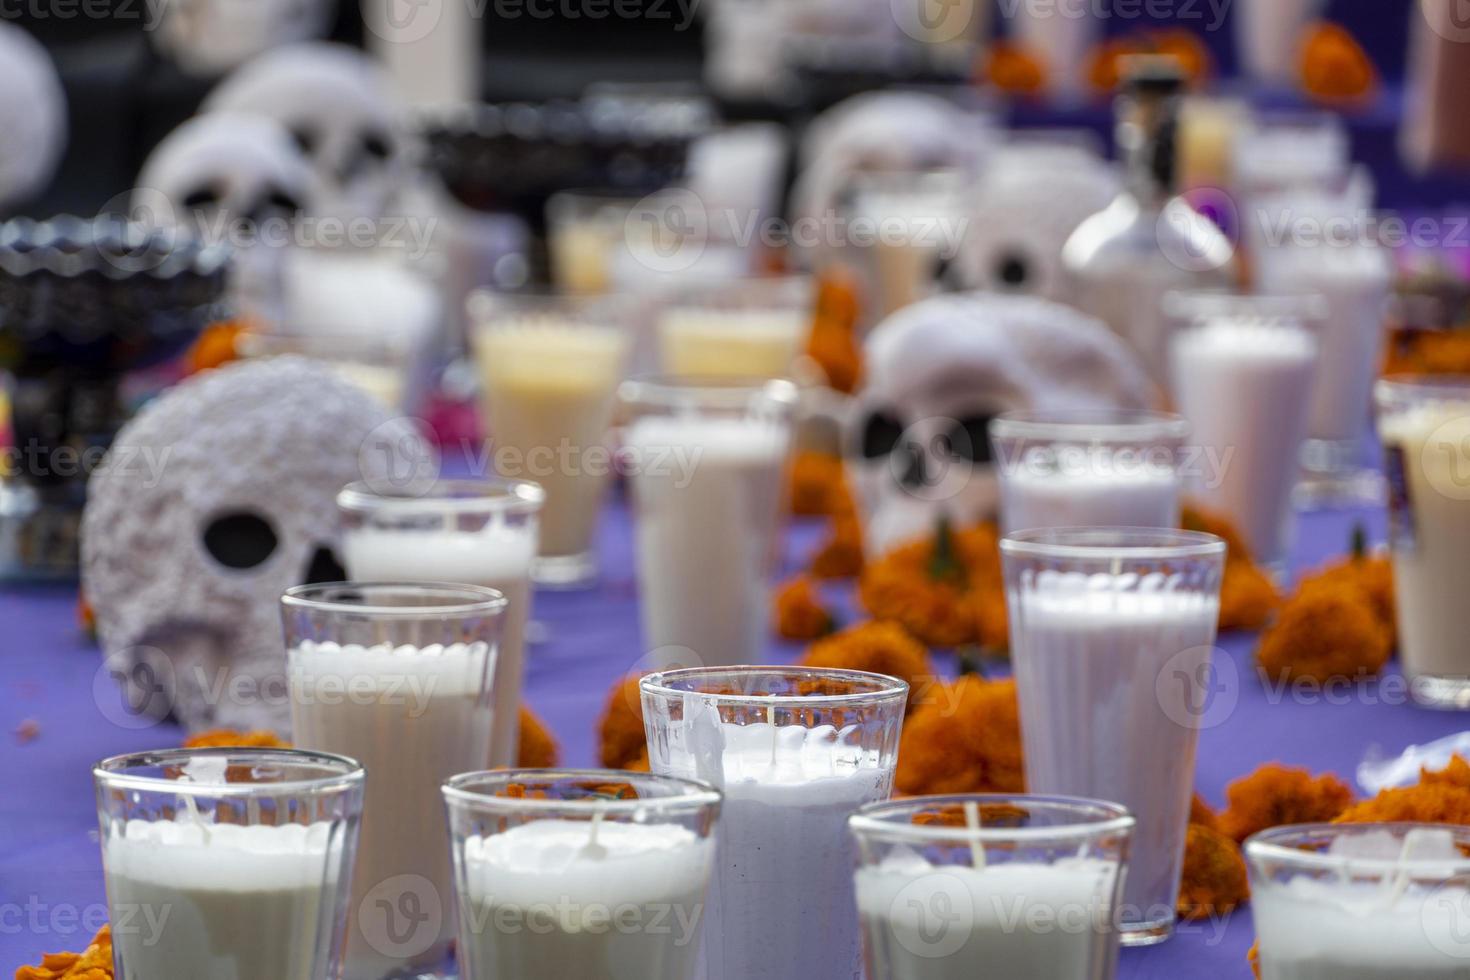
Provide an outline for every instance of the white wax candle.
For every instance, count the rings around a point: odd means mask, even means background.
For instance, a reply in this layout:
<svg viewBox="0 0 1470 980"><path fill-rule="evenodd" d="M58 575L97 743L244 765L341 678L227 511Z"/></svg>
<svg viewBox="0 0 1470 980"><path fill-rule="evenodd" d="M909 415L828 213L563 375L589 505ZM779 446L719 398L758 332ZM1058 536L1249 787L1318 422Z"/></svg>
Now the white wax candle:
<svg viewBox="0 0 1470 980"><path fill-rule="evenodd" d="M880 865L860 868L855 875L858 908L873 959L885 965L892 980L973 980L984 976L1103 980L1112 976L1119 940L1109 921L1117 864L1094 859L1070 858L1051 864L991 863L982 868L933 864L906 848L890 853Z"/></svg>
<svg viewBox="0 0 1470 980"><path fill-rule="evenodd" d="M712 842L679 825L597 821L541 820L489 836L468 838L463 845L465 899L460 911L467 943L462 962L471 980L505 977L636 977L640 980L686 980L693 975L704 918L704 895L714 850Z"/></svg>
<svg viewBox="0 0 1470 980"><path fill-rule="evenodd" d="M1470 402L1440 402L1380 418L1379 429L1389 464L1395 522L1393 560L1401 659L1410 676L1431 675L1470 677L1470 647L1465 642L1464 600L1470 585L1470 487L1464 474L1470 473L1470 451L1465 440L1470 434Z"/></svg>
<svg viewBox="0 0 1470 980"><path fill-rule="evenodd" d="M529 527L515 527L493 520L477 531L410 531L367 525L345 532L343 546L344 561L351 580L361 582L445 582L485 586L501 591L507 599L492 689L494 716L490 766L501 767L515 765L518 749L519 711L524 672L524 635L531 608L530 570L537 549L536 536Z"/></svg>
<svg viewBox="0 0 1470 980"><path fill-rule="evenodd" d="M1256 320L1223 318L1177 335L1171 346L1173 391L1180 411L1191 423L1193 443L1209 451L1198 460L1201 472L1192 475L1192 490L1233 518L1256 559L1270 563L1283 559L1290 539L1291 491L1297 480L1300 447L1306 435L1318 352L1315 340L1306 329Z"/></svg>
<svg viewBox="0 0 1470 980"><path fill-rule="evenodd" d="M705 964L709 980L784 980L797 976L813 980L851 980L861 974L852 869L854 856L845 821L861 805L888 797L893 772L878 768L870 754L854 746L850 728L720 724L711 708L692 698L685 707L693 776L714 781L723 790L717 869L710 891L709 921L719 924L707 935Z"/></svg>
<svg viewBox="0 0 1470 980"><path fill-rule="evenodd" d="M403 923L375 911L378 896L400 909L399 895L382 895L379 885L406 876L429 885L447 911L452 886L448 839L439 792L441 782L454 774L486 768L490 756L493 711L486 686L488 643L393 647L387 644L371 647L306 642L287 652L294 739L299 746L346 755L361 762L368 772L353 888L353 908L368 911L350 916L347 960L351 976L379 977L400 963L388 953L401 947ZM405 952L405 959L432 964L446 952L455 930L448 912L438 921L423 927L423 944ZM422 905L426 897L416 892L412 900Z"/></svg>
<svg viewBox="0 0 1470 980"><path fill-rule="evenodd" d="M1422 840L1430 845L1428 854L1416 848L1413 867L1422 878L1415 882L1407 870L1387 872L1383 881L1347 880L1338 876L1297 875L1286 881L1259 881L1252 890L1252 913L1260 943L1260 963L1263 980L1446 980L1467 976L1462 917L1470 898L1464 879L1445 872L1449 884L1425 884L1422 876L1434 877L1432 861L1441 860L1454 867L1464 862L1448 832L1427 829L1412 831L1404 841L1405 849Z"/></svg>
<svg viewBox="0 0 1470 980"><path fill-rule="evenodd" d="M1194 772L1198 706L1202 704L1218 616L1218 600L1212 595L1164 591L1169 582L1158 574L1145 579L1042 572L1033 588L1011 596L1013 661L1018 687L1029 792L1113 800L1127 807L1137 819L1124 897L1130 921L1173 920ZM1137 582L1138 591L1118 591Z"/></svg>
<svg viewBox="0 0 1470 980"><path fill-rule="evenodd" d="M337 869L343 843L330 824L257 826L204 823L184 814L179 822L132 820L111 824L102 843L117 965L130 977L229 977L233 980L319 980L312 964L326 961L317 957L318 945L326 940L319 930L330 929L337 899Z"/></svg>
<svg viewBox="0 0 1470 980"><path fill-rule="evenodd" d="M636 508L637 562L644 641L651 650L675 645L693 650L704 666L756 663L765 638L768 606L766 580L777 531L782 470L788 445L787 427L769 421L654 416L640 419L631 426L624 441L633 461L632 483Z"/></svg>
<svg viewBox="0 0 1470 980"><path fill-rule="evenodd" d="M1086 473L1029 471L1024 464L1016 468L1000 467L1003 524L1007 533L1024 529L1055 527L1112 526L1162 528L1177 527L1180 515L1180 482L1177 472L1170 468L1149 466L1127 471Z"/></svg>
<svg viewBox="0 0 1470 980"><path fill-rule="evenodd" d="M802 343L811 328L811 311L791 309L728 310L676 307L665 312L660 321L660 336L664 369L676 375L717 376L782 377L789 375Z"/></svg>

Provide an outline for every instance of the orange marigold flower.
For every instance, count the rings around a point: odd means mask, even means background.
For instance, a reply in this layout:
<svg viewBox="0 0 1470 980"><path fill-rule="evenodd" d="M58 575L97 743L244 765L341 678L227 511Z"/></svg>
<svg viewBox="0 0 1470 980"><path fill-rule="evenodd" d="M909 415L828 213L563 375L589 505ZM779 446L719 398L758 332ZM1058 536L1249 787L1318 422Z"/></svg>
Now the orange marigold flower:
<svg viewBox="0 0 1470 980"><path fill-rule="evenodd" d="M855 333L859 317L858 294L854 284L843 274L835 271L822 274L818 290L816 315L808 341L806 353L822 370L830 388L849 394L857 390L863 371L862 348Z"/></svg>
<svg viewBox="0 0 1470 980"><path fill-rule="evenodd" d="M1202 825L1216 831L1220 831L1219 817L1203 798L1196 792L1192 797L1189 819L1189 823Z"/></svg>
<svg viewBox="0 0 1470 980"><path fill-rule="evenodd" d="M1338 677L1350 678L1375 674L1384 666L1392 652L1392 635L1375 612L1370 596L1354 585L1319 585L1303 588L1283 606L1275 622L1262 634L1256 652L1257 665L1265 676L1282 682L1305 677L1321 682Z"/></svg>
<svg viewBox="0 0 1470 980"><path fill-rule="evenodd" d="M1363 554L1349 557L1340 562L1322 569L1302 580L1301 589L1310 586L1357 587L1368 597L1373 610L1391 634L1396 633L1397 622L1392 565L1388 555L1369 555Z"/></svg>
<svg viewBox="0 0 1470 980"><path fill-rule="evenodd" d="M775 593L773 598L776 629L777 634L783 638L797 640L811 640L824 636L832 631L835 621L833 616L822 604L812 577L800 575L783 584Z"/></svg>
<svg viewBox="0 0 1470 980"><path fill-rule="evenodd" d="M1420 785L1447 785L1470 789L1470 763L1460 755L1454 755L1445 769L1437 771L1431 771L1426 768L1421 770Z"/></svg>
<svg viewBox="0 0 1470 980"><path fill-rule="evenodd" d="M1201 824L1191 824L1188 828L1177 911L1183 919L1198 919L1228 913L1250 898L1246 865L1239 847L1233 840Z"/></svg>
<svg viewBox="0 0 1470 980"><path fill-rule="evenodd" d="M846 477L845 464L839 456L821 452L805 451L795 454L789 473L789 495L792 514L807 516L831 515L839 508L841 499L847 494L845 485Z"/></svg>
<svg viewBox="0 0 1470 980"><path fill-rule="evenodd" d="M1226 789L1227 808L1220 819L1221 832L1239 842L1260 831L1285 824L1328 822L1340 815L1353 801L1352 790L1332 773L1314 777L1305 769L1267 763L1247 776L1232 782Z"/></svg>
<svg viewBox="0 0 1470 980"><path fill-rule="evenodd" d="M109 926L103 926L82 953L66 953L46 954L39 966L20 966L15 975L16 980L113 980L113 957L112 940Z"/></svg>
<svg viewBox="0 0 1470 980"><path fill-rule="evenodd" d="M526 707L522 705L519 716L519 741L517 765L521 768L551 768L557 766L559 759L559 746L549 730L539 718Z"/></svg>
<svg viewBox="0 0 1470 980"><path fill-rule="evenodd" d="M967 675L953 684L935 687L914 710L901 739L895 784L901 792L914 795L972 792L1024 792L1024 769L1015 681L990 681Z"/></svg>
<svg viewBox="0 0 1470 980"><path fill-rule="evenodd" d="M1001 91L1030 96L1038 95L1047 88L1048 67L1039 55L1014 42L1003 40L997 40L992 43L989 56L984 65L984 75L987 81Z"/></svg>
<svg viewBox="0 0 1470 980"><path fill-rule="evenodd" d="M1243 537L1228 516L1192 501L1185 503L1182 509L1181 528L1188 530L1212 534L1223 539L1227 546L1227 560L1251 559L1252 557Z"/></svg>
<svg viewBox="0 0 1470 980"><path fill-rule="evenodd" d="M1220 600L1220 630L1258 630L1265 626L1282 604L1281 594L1269 575L1249 560L1227 560L1222 577Z"/></svg>
<svg viewBox="0 0 1470 980"><path fill-rule="evenodd" d="M863 670L898 678L910 683L909 702L913 706L928 692L936 675L925 647L900 626L892 622L871 621L859 624L819 640L810 646L800 661L801 665L834 669Z"/></svg>
<svg viewBox="0 0 1470 980"><path fill-rule="evenodd" d="M229 729L215 729L197 733L187 738L183 744L183 748L291 748L291 743L281 739L273 731L259 730L245 732Z"/></svg>
<svg viewBox="0 0 1470 980"><path fill-rule="evenodd" d="M1470 825L1470 763L1456 755L1444 770L1433 772L1421 769L1421 782L1414 786L1384 790L1372 799L1359 803L1343 812L1334 822L1342 823L1401 822L1444 823Z"/></svg>
<svg viewBox="0 0 1470 980"><path fill-rule="evenodd" d="M1003 585L996 527L988 524L961 532L951 532L943 526L935 536L904 544L864 568L859 587L859 600L874 618L896 621L921 641L936 648L982 642L1005 648L1005 621L999 611L1003 606Z"/></svg>
<svg viewBox="0 0 1470 980"><path fill-rule="evenodd" d="M855 577L861 573L865 565L861 524L855 513L850 509L833 516L831 535L813 556L810 571L813 576L820 579L839 579Z"/></svg>
<svg viewBox="0 0 1470 980"><path fill-rule="evenodd" d="M600 741L600 758L604 767L611 769L633 768L629 765L638 759L641 753L646 769L647 749L643 720L639 675L630 675L615 685L608 698L599 729Z"/></svg>
<svg viewBox="0 0 1470 980"><path fill-rule="evenodd" d="M1255 941L1248 951L1247 960L1253 974L1258 980L1261 976L1259 957L1259 941Z"/></svg>
<svg viewBox="0 0 1470 980"><path fill-rule="evenodd" d="M1301 49L1300 75L1303 88L1310 96L1329 103L1363 101L1374 93L1378 85L1378 72L1367 53L1349 31L1339 25L1324 21L1312 26Z"/></svg>

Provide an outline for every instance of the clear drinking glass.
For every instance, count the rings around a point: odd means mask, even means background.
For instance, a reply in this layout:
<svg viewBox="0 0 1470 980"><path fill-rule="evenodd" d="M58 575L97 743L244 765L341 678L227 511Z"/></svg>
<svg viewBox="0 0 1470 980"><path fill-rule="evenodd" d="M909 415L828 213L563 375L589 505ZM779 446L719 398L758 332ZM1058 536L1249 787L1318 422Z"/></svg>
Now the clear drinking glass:
<svg viewBox="0 0 1470 980"><path fill-rule="evenodd" d="M1470 474L1470 377L1398 377L1378 381L1375 394L1389 501L1391 553L1398 610L1399 657L1413 697L1423 705L1470 709L1470 647L1465 643L1463 605L1470 588Z"/></svg>
<svg viewBox="0 0 1470 980"><path fill-rule="evenodd" d="M547 240L553 280L557 288L569 294L592 295L606 292L611 288L613 256L622 245L628 216L639 200L638 196L609 190L603 191L588 189L563 191L551 196L546 203Z"/></svg>
<svg viewBox="0 0 1470 980"><path fill-rule="evenodd" d="M1125 875L1134 820L1124 807L1111 803L1070 798L976 794L922 797L867 805L848 821L861 853L855 880L868 980L944 980L985 977L1035 977L1050 980L1110 980L1115 973L1120 940L1112 919Z"/></svg>
<svg viewBox="0 0 1470 980"><path fill-rule="evenodd" d="M492 766L513 765L517 757L518 709L525 668L525 638L532 604L531 571L537 545L539 517L545 495L536 483L497 480L442 480L420 491L376 490L371 483L350 483L336 498L343 521L343 554L348 576L358 582L448 582L482 586L503 594L508 602L500 629L494 681L495 705Z"/></svg>
<svg viewBox="0 0 1470 980"><path fill-rule="evenodd" d="M688 377L789 377L812 328L816 302L815 280L809 276L752 277L734 281L697 284L675 291L659 313L659 335L662 370L672 375Z"/></svg>
<svg viewBox="0 0 1470 980"><path fill-rule="evenodd" d="M845 831L847 818L861 806L890 796L908 685L893 677L857 671L748 666L673 670L644 677L641 686L645 729L653 772L708 782L724 793L716 870L710 895L709 920L718 925L706 937L704 965L706 980L747 980L758 977L850 978L861 974L852 874L854 851Z"/></svg>
<svg viewBox="0 0 1470 980"><path fill-rule="evenodd" d="M1233 520L1257 562L1281 570L1294 538L1293 490L1297 481L1302 444L1307 437L1325 305L1319 296L1250 296L1224 293L1170 294L1165 305L1174 325L1169 344L1170 377L1175 408L1190 422L1197 464L1185 489L1204 503L1225 513Z"/></svg>
<svg viewBox="0 0 1470 980"><path fill-rule="evenodd" d="M1244 843L1252 890L1251 912L1259 942L1259 968L1263 980L1329 977L1333 980L1377 980L1390 976L1406 980L1449 980L1470 974L1470 943L1464 931L1470 900L1470 830L1462 825L1392 824L1315 824L1283 826L1258 833Z"/></svg>
<svg viewBox="0 0 1470 980"><path fill-rule="evenodd" d="M1044 527L1104 526L1175 527L1179 525L1181 477L1179 470L1182 445L1189 432L1188 422L1180 416L1142 411L1021 411L1002 414L989 422L989 434L998 466L1002 526L1007 531Z"/></svg>
<svg viewBox="0 0 1470 980"><path fill-rule="evenodd" d="M798 391L790 381L754 378L692 379L654 377L625 382L619 394L629 420L622 437L625 472L629 473L635 513L638 578L643 637L657 667L674 664L727 665L757 661L767 635L768 582L778 550L783 478Z"/></svg>
<svg viewBox="0 0 1470 980"><path fill-rule="evenodd" d="M628 304L615 298L505 295L481 292L470 298L469 311L474 322L473 345L480 371L494 470L503 477L534 480L545 492L538 556L532 575L539 584L560 587L582 586L595 577L597 569L593 543L600 508L612 469L612 451L607 441L618 383L623 380L632 341Z"/></svg>
<svg viewBox="0 0 1470 980"><path fill-rule="evenodd" d="M408 968L431 976L443 964L454 935L449 851L438 793L440 782L456 773L488 767L492 754L492 727L506 715L517 724L518 694L497 690L496 651L507 601L500 592L479 586L424 583L337 583L294 587L281 598L294 741L304 747L351 754L372 773L364 802L364 826L354 875L346 960L349 977L374 980Z"/></svg>
<svg viewBox="0 0 1470 980"><path fill-rule="evenodd" d="M857 246L862 273L875 285L870 296L874 306L875 322L932 294L936 288L936 275L941 259L952 258L959 246L974 179L960 170L929 170L912 172L863 173L853 179L850 190L851 245ZM859 228L871 241L859 240Z"/></svg>
<svg viewBox="0 0 1470 980"><path fill-rule="evenodd" d="M602 770L516 770L462 774L444 784L453 850L460 925L458 955L461 980L498 980L513 977L613 977L643 980L694 980L704 923L705 896L714 856L720 794L705 783L654 775Z"/></svg>
<svg viewBox="0 0 1470 980"><path fill-rule="evenodd" d="M1172 932L1193 782L1198 731L1214 708L1210 666L1219 613L1219 590L1225 554L1225 542L1211 535L1164 529L1063 528L1020 531L1001 539L1010 626L1012 661L1018 686L1028 790L1037 793L1113 799L1127 807L1137 820L1120 918L1125 946L1164 942Z"/></svg>
<svg viewBox="0 0 1470 980"><path fill-rule="evenodd" d="M245 748L163 750L110 758L93 768L117 980L228 976L246 980L318 980L341 977L344 931L349 911L348 894L363 802L364 767L350 758L305 751Z"/></svg>

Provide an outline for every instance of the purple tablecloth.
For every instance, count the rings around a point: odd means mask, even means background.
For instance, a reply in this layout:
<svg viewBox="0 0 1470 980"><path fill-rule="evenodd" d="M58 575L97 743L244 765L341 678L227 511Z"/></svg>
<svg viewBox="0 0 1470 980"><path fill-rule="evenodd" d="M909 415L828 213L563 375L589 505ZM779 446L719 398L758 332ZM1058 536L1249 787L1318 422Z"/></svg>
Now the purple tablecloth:
<svg viewBox="0 0 1470 980"><path fill-rule="evenodd" d="M78 948L105 917L89 765L107 755L179 744L180 732L168 724L140 729L121 726L109 679L98 675L100 657L76 624L74 592L52 589L0 593L0 867L0 974L47 951ZM1408 706L1394 672L1378 682L1307 698L1266 689L1248 667L1253 637L1228 634L1221 642L1229 657L1202 733L1197 786L1217 806L1229 781L1268 761L1277 760L1353 778L1356 764L1373 751L1387 754L1469 727L1470 718ZM617 678L637 666L640 654L629 520L621 505L609 508L599 534L605 577L594 591L538 594L534 616L545 636L529 649L528 701L559 737L566 764L591 765L596 762L596 725L607 691ZM1121 975L1132 980L1249 977L1244 955L1253 938L1249 914L1244 909L1220 923L1182 924L1177 937L1161 947L1125 952ZM1384 533L1381 513L1319 512L1303 516L1296 566L1314 565L1345 550L1353 523L1362 519L1376 542ZM816 543L820 526L803 521L788 536L788 561L797 566ZM25 744L13 733L29 720L39 724L39 736ZM772 644L771 659L790 659L798 650L792 644ZM836 588L832 596L849 603L850 588Z"/></svg>

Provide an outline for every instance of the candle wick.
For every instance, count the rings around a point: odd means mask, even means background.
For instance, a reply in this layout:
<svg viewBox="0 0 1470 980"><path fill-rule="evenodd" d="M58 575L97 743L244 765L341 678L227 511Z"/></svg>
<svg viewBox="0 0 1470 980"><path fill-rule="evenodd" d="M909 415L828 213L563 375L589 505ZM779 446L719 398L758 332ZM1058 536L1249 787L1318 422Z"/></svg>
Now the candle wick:
<svg viewBox="0 0 1470 980"><path fill-rule="evenodd" d="M972 800L964 802L964 810L967 827L972 834L969 844L972 857L972 865L977 869L984 868L987 864L983 845L978 837L982 826L978 802Z"/></svg>
<svg viewBox="0 0 1470 980"><path fill-rule="evenodd" d="M208 823L204 820L192 795L188 794L183 794L186 809L193 821L201 829L206 845L211 841L211 834ZM192 781L186 773L182 778L185 780Z"/></svg>
<svg viewBox="0 0 1470 980"><path fill-rule="evenodd" d="M600 846L598 842L599 829L605 814L605 809L600 807L593 814L589 831L588 841L584 847L584 852L595 855L600 855L605 849Z"/></svg>
<svg viewBox="0 0 1470 980"><path fill-rule="evenodd" d="M774 702L767 705L767 720L772 730L770 765L774 768L777 762L778 734L778 729L776 721L776 710Z"/></svg>

